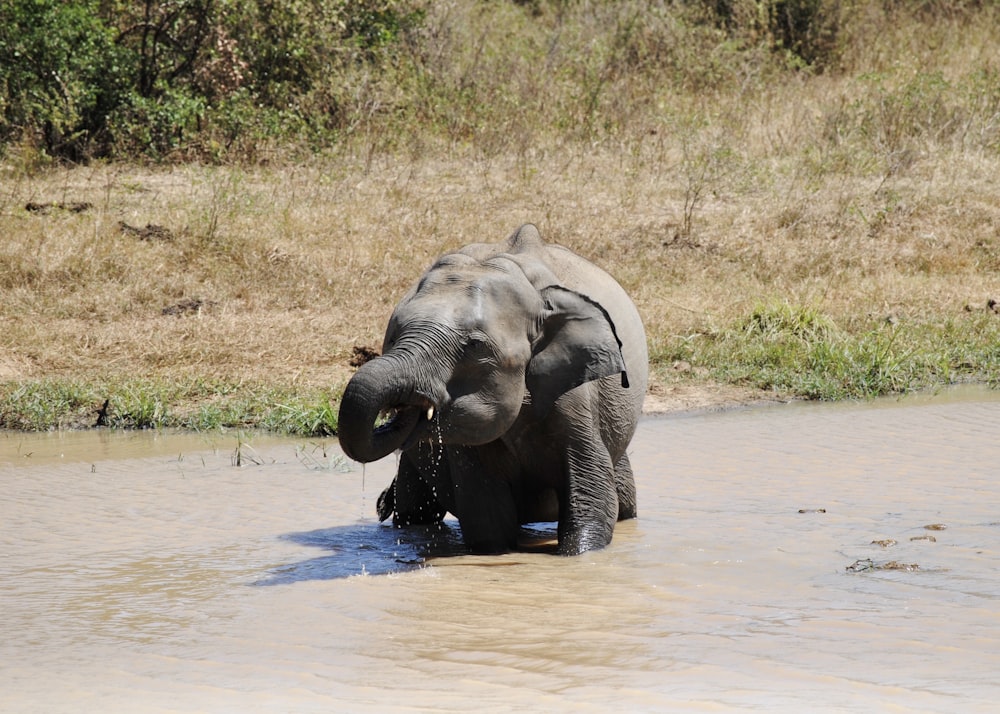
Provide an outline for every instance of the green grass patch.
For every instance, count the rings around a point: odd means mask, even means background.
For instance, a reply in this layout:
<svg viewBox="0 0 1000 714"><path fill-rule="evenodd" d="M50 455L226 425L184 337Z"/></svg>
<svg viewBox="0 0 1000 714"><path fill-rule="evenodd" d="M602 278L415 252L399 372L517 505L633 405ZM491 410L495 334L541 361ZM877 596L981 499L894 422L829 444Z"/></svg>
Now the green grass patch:
<svg viewBox="0 0 1000 714"><path fill-rule="evenodd" d="M62 428L89 420L91 425L95 423L102 402L91 385L60 381L37 381L33 382L7 382L0 386L0 428L34 431Z"/></svg>
<svg viewBox="0 0 1000 714"><path fill-rule="evenodd" d="M654 368L664 369L682 360L694 368L685 374L708 375L714 380L818 400L859 399L910 392L960 382L983 381L995 387L1000 385L1000 316L991 312L971 313L940 323L876 321L849 330L838 327L832 319L813 308L781 303L757 305L750 314L721 329L707 329L691 336L674 338L653 351Z"/></svg>
<svg viewBox="0 0 1000 714"><path fill-rule="evenodd" d="M339 391L311 388L274 387L257 384L239 384L200 380L173 382L146 380L95 382L49 379L0 383L0 428L37 431L95 427L99 426L118 429L151 429L180 428L201 431L235 429L253 429L299 436L327 436L336 433Z"/></svg>

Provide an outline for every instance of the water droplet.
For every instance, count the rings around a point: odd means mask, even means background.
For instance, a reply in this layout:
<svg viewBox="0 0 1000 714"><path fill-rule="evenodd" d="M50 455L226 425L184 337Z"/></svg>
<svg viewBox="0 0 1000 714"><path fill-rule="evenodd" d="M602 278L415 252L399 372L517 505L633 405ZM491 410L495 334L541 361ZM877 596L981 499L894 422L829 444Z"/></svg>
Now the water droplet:
<svg viewBox="0 0 1000 714"><path fill-rule="evenodd" d="M436 462L435 467L435 471L440 464L443 457L443 432L441 427L440 420L436 424L437 435L438 439L438 453Z"/></svg>

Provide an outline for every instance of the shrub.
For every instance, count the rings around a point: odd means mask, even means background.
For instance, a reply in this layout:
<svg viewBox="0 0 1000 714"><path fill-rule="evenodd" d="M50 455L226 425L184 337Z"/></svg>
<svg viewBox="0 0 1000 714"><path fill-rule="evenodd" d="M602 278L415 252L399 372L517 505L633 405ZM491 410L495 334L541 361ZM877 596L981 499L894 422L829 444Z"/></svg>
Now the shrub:
<svg viewBox="0 0 1000 714"><path fill-rule="evenodd" d="M78 161L101 151L106 138L106 120L108 113L121 103L128 94L129 56L114 41L113 34L98 17L98 1L64 2L60 0L0 0L0 142L7 143L22 135L43 148L49 155L66 157Z"/></svg>
<svg viewBox="0 0 1000 714"><path fill-rule="evenodd" d="M841 15L841 0L706 0L702 5L703 11L728 32L731 37L743 44L765 43L774 51L780 54L786 53L797 64L822 70L831 65L837 57L842 26Z"/></svg>
<svg viewBox="0 0 1000 714"><path fill-rule="evenodd" d="M415 137L414 145L427 146L427 139L474 143L487 157L512 146L522 151L543 136L587 142L656 135L673 117L696 114L700 120L722 109L736 117L769 88L821 72L844 72L852 62L872 76L893 73L899 51L934 52L933 46L954 47L955 30L996 25L995 5L974 2L878 3L861 0L492 0L461 0L445 3L409 0L0 0L0 147L23 138L51 156L80 160L92 156L255 160L268 145L325 147L350 135L363 137L368 152ZM900 88L900 77L850 97L832 123L875 136L883 156L908 143L914 131L927 135L939 127L960 127L964 136L991 146L997 145L995 68L983 61L964 84L926 64L914 64L925 80Z"/></svg>
<svg viewBox="0 0 1000 714"><path fill-rule="evenodd" d="M270 131L280 134L301 130L327 132L351 123L341 110L338 94L328 90L359 64L377 64L423 16L420 4L406 0L295 0L285 3L254 0L0 0L0 146L25 138L52 156L78 161L100 155L164 157L178 152L210 157L228 147L245 145L238 137L246 129L255 140ZM247 121L251 112L261 115L261 121Z"/></svg>

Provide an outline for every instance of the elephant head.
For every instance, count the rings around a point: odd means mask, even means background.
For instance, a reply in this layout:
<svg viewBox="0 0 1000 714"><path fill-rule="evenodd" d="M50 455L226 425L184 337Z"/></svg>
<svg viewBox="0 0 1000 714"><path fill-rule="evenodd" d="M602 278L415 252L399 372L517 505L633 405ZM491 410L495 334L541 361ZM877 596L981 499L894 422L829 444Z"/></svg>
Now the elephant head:
<svg viewBox="0 0 1000 714"><path fill-rule="evenodd" d="M346 386L339 410L340 442L347 456L366 463L429 439L445 444L478 445L495 441L508 431L525 408L541 419L563 393L585 382L620 373L627 387L621 344L607 311L587 296L562 287L541 260L525 253L472 254L461 252L445 255L428 270L397 306L389 321L381 356L363 365ZM380 415L387 420L377 426Z"/></svg>

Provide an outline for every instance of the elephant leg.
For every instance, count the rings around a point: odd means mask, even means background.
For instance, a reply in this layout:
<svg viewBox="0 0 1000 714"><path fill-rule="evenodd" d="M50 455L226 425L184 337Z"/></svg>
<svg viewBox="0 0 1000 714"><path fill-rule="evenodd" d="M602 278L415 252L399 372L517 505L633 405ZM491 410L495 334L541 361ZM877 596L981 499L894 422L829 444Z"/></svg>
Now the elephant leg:
<svg viewBox="0 0 1000 714"><path fill-rule="evenodd" d="M611 542L619 511L616 472L612 465L610 456L599 439L580 441L570 449L567 460L567 472L563 492L560 496L560 514L558 530L558 553L562 555L576 555L586 551L603 548Z"/></svg>
<svg viewBox="0 0 1000 714"><path fill-rule="evenodd" d="M474 553L502 553L516 549L519 525L516 503L509 476L503 469L511 463L502 453L495 453L499 447L495 443L484 447L448 447L448 458L454 497L454 513L459 521L464 542Z"/></svg>
<svg viewBox="0 0 1000 714"><path fill-rule="evenodd" d="M634 478L628 455L624 452L615 464L615 482L618 501L618 521L637 517L636 500L636 490Z"/></svg>
<svg viewBox="0 0 1000 714"><path fill-rule="evenodd" d="M386 520L391 514L395 526L414 525L427 525L439 522L443 519L446 511L439 501L433 489L421 475L414 461L419 455L403 452L401 456L398 472L390 486L379 496L377 505L379 520Z"/></svg>

